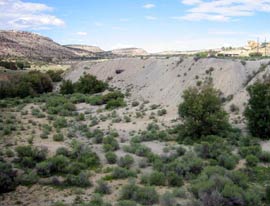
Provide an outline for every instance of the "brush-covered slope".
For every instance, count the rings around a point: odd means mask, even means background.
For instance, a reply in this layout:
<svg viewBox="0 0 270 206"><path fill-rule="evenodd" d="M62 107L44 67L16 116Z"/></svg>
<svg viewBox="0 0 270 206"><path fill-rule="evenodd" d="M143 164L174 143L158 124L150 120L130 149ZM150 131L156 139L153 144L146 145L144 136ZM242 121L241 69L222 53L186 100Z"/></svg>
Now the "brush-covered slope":
<svg viewBox="0 0 270 206"><path fill-rule="evenodd" d="M83 55L86 56L90 55L89 52L83 51L74 51L61 45L46 37L41 36L33 33L20 31L0 31L0 56L5 57L11 56L12 57L23 57L31 59L47 60L56 59L67 59L76 58Z"/></svg>

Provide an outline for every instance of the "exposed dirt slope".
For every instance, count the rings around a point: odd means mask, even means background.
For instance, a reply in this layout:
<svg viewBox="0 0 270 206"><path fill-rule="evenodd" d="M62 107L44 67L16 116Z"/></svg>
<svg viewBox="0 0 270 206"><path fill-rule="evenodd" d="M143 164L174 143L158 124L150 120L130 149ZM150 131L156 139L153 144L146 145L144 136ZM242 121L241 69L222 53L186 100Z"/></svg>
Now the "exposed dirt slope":
<svg viewBox="0 0 270 206"><path fill-rule="evenodd" d="M91 62L82 62L74 66L73 70L66 74L66 78L75 81L85 72L95 75L102 80L112 79L110 82L111 85L125 90L129 89L133 99L138 99L136 98L149 100L153 103L166 105L170 108L176 109L181 99L182 94L184 90L191 86L195 86L212 77L214 86L222 91L225 97L233 95L232 101L227 101L226 105L227 110L231 104L235 104L241 109L247 100L246 87L257 80L262 78L264 74L268 74L270 70L269 64L269 60L253 61L241 62L240 60L220 59L212 58L200 59L196 61L192 58L173 57L169 58L159 58L154 57L145 59L139 58L123 58L100 62L95 63ZM263 64L267 65L263 72L261 69ZM85 67L91 68L85 71Z"/></svg>

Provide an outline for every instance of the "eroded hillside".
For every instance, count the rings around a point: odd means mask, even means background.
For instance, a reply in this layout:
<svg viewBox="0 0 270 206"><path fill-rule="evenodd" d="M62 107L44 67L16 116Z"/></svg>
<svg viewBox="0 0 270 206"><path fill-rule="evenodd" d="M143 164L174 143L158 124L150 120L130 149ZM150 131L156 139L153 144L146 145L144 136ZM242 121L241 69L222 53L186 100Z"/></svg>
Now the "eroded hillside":
<svg viewBox="0 0 270 206"><path fill-rule="evenodd" d="M103 80L108 80L111 85L124 91L127 90L131 93L131 98L148 100L153 103L162 105L168 107L172 114L176 114L177 106L181 101L183 91L189 87L193 86L197 87L201 85L206 81L213 81L214 87L222 91L223 95L226 100L225 105L228 112L233 104L243 112L243 105L247 100L248 96L246 90L247 86L253 83L258 79L262 79L265 75L269 73L269 60L251 61L247 61L211 58L197 59L191 57L185 58L181 57L161 58L154 57L150 58L122 58L99 62L81 62L73 66L73 69L67 73L65 78L76 82L84 72L92 74Z"/></svg>

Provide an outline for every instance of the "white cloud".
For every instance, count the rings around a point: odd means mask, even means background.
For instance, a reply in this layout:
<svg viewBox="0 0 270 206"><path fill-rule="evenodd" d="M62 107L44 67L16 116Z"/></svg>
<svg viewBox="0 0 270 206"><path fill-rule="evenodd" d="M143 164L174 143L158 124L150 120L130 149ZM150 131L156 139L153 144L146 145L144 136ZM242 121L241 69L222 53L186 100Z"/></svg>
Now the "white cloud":
<svg viewBox="0 0 270 206"><path fill-rule="evenodd" d="M121 17L120 22L129 22L129 19L127 18L122 18Z"/></svg>
<svg viewBox="0 0 270 206"><path fill-rule="evenodd" d="M36 3L25 2L20 0L0 0L0 28L5 29L47 29L52 26L62 26L65 24L63 20L60 19L55 16L47 13L52 11L54 9L44 4Z"/></svg>
<svg viewBox="0 0 270 206"><path fill-rule="evenodd" d="M146 16L144 17L148 20L153 20L151 21L157 20L157 17L153 16Z"/></svg>
<svg viewBox="0 0 270 206"><path fill-rule="evenodd" d="M86 32L77 32L76 34L80 36L87 36L89 34Z"/></svg>
<svg viewBox="0 0 270 206"><path fill-rule="evenodd" d="M180 18L179 19L194 21L206 20L213 21L225 21L234 20L235 17L253 16L257 12L270 12L270 0L182 0L183 4L193 7L187 11L188 13Z"/></svg>
<svg viewBox="0 0 270 206"><path fill-rule="evenodd" d="M94 25L98 27L100 27L104 26L104 24L100 22L95 22Z"/></svg>
<svg viewBox="0 0 270 206"><path fill-rule="evenodd" d="M151 9L156 7L156 5L154 4L147 4L143 5L143 8L147 9Z"/></svg>
<svg viewBox="0 0 270 206"><path fill-rule="evenodd" d="M201 3L201 0L182 0L182 3L188 5L192 5L196 4Z"/></svg>
<svg viewBox="0 0 270 206"><path fill-rule="evenodd" d="M113 26L112 29L114 30L121 31L125 31L127 29L117 26Z"/></svg>

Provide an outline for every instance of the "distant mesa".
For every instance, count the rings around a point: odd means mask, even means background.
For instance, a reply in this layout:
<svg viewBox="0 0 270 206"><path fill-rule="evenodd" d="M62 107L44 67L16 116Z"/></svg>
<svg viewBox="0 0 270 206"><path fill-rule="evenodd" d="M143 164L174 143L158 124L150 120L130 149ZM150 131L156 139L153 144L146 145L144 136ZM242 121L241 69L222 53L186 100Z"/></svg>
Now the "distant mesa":
<svg viewBox="0 0 270 206"><path fill-rule="evenodd" d="M139 48L124 48L120 49L117 49L109 51L113 54L121 56L142 56L149 55L148 52L143 49Z"/></svg>
<svg viewBox="0 0 270 206"><path fill-rule="evenodd" d="M96 46L82 45L76 44L72 44L70 45L65 45L65 47L73 49L78 49L87 51L91 52L96 53L104 52L105 51L100 48Z"/></svg>
<svg viewBox="0 0 270 206"><path fill-rule="evenodd" d="M124 56L139 56L148 54L145 50L136 48L119 49L111 51L105 51L100 48L95 46L83 45L71 44L73 45L61 45L55 42L51 39L34 33L22 31L16 31L12 30L8 31L4 30L0 30L0 57L4 58L7 57L13 57L26 58L30 60L53 61L64 60L92 58L96 59L105 58L112 58Z"/></svg>

